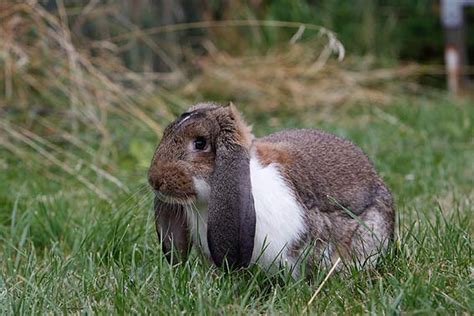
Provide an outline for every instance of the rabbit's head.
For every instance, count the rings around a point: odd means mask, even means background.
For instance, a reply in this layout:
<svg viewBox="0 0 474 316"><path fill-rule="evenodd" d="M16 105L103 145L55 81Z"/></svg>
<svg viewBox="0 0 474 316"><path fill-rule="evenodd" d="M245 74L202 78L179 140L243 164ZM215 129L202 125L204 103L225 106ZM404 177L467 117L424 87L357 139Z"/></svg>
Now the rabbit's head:
<svg viewBox="0 0 474 316"><path fill-rule="evenodd" d="M233 105L223 107L209 103L202 103L192 107L173 122L165 129L163 137L154 155L149 171L149 183L160 197L172 203L183 204L190 202L198 198L208 199L206 187L210 182L211 176L214 171L216 162L216 155L220 150L219 146L230 147L239 147L246 152L250 146L252 136L248 127L243 121Z"/></svg>
<svg viewBox="0 0 474 316"><path fill-rule="evenodd" d="M207 103L202 103L192 107L166 128L161 142L156 150L149 171L149 182L157 194L157 203L162 203L183 205L200 198L208 203L209 210L208 229L208 243L214 262L220 266L226 257L231 266L247 265L250 261L253 248L253 239L255 232L255 213L251 191L249 164L249 151L253 137L248 127L232 104L225 106Z"/></svg>

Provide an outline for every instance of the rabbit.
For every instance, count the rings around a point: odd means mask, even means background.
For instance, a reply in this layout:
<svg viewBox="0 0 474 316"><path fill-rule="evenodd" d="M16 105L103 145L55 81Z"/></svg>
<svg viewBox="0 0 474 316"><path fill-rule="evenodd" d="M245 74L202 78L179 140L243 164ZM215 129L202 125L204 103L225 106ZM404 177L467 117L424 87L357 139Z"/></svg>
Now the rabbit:
<svg viewBox="0 0 474 316"><path fill-rule="evenodd" d="M241 268L255 263L265 268L286 266L296 279L304 268L307 272L320 267L329 267L342 261L355 263L363 267L375 265L378 256L385 251L394 234L394 208L391 194L362 150L349 141L323 131L314 129L286 129L261 138L255 138L246 122L233 104L223 106L212 103L200 103L191 107L164 130L164 135L154 154L148 173L148 180L155 193L155 207L156 228L164 252L170 261L186 259L193 244L199 247L204 255L218 267Z"/></svg>

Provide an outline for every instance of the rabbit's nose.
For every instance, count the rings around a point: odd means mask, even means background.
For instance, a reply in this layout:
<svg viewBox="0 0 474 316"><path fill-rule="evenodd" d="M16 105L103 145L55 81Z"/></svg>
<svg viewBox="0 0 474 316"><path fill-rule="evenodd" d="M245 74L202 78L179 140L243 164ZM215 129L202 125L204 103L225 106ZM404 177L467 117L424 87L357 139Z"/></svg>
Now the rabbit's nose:
<svg viewBox="0 0 474 316"><path fill-rule="evenodd" d="M162 177L159 175L156 169L151 169L148 176L148 181L150 185L154 190L159 191L160 191L160 189L163 185Z"/></svg>

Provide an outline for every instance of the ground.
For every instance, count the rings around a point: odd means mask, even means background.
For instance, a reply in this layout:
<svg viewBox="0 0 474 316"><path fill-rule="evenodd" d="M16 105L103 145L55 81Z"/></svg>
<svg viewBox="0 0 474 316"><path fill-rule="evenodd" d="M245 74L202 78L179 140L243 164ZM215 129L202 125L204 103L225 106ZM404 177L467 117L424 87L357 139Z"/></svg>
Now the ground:
<svg viewBox="0 0 474 316"><path fill-rule="evenodd" d="M90 312L122 314L137 313L173 314L186 313L235 313L322 314L387 313L432 314L474 313L474 269L472 236L474 161L474 104L470 101L453 101L441 93L424 96L400 97L385 105L360 105L305 109L277 108L271 112L256 111L248 104L239 104L257 136L288 127L317 127L350 139L366 152L394 194L397 213L396 241L375 270L332 274L308 307L308 303L328 271L317 271L313 280L293 280L286 274L267 275L257 267L229 274L211 267L196 253L185 263L171 267L161 253L154 230L151 192L146 184L146 170L158 138L152 133L128 128L126 120L110 122L119 126L110 136L109 144L115 148L107 156L110 161L101 161L97 153L80 147L94 136L86 130L72 145L55 134L52 126L50 136L39 139L29 136L15 124L15 112L2 119L2 133L18 143L8 143L0 136L0 158L0 314L86 313ZM88 160L109 173L92 172ZM53 160L60 155L62 161Z"/></svg>

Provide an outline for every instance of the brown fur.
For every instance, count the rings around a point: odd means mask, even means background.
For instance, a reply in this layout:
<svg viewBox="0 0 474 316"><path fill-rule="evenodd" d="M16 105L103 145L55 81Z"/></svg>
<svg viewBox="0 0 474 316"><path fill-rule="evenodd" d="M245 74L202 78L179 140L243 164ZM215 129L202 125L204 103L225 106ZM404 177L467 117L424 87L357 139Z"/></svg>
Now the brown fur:
<svg viewBox="0 0 474 316"><path fill-rule="evenodd" d="M264 166L266 166L272 163L277 163L283 166L286 165L291 165L292 161L292 157L287 147L283 145L273 143L269 143L261 141L257 141L254 145L260 163Z"/></svg>
<svg viewBox="0 0 474 316"><path fill-rule="evenodd" d="M208 103L202 103L192 107L165 129L163 137L155 153L148 173L149 183L155 189L158 198L155 203L157 231L162 242L163 249L168 250L174 247L183 258L188 253L186 246L188 242L188 223L176 224L177 216L171 216L172 204L189 203L196 199L198 193L194 187L193 178L201 179L213 187L220 187L210 191L213 198L209 206L210 219L208 223L208 241L213 261L220 266L227 255L229 265L237 267L248 264L253 248L253 238L255 231L255 213L250 188L249 151L253 138L250 129L232 104L223 107ZM206 150L196 150L192 145L197 138L205 139L207 143ZM243 181L249 182L244 187L239 183ZM215 203L216 197L221 203ZM224 231L220 227L228 227ZM245 212L240 208L246 208Z"/></svg>
<svg viewBox="0 0 474 316"><path fill-rule="evenodd" d="M226 142L241 146L249 150L254 137L251 133L251 129L244 121L240 114L232 103L225 107L210 103L201 103L190 107L186 113L196 113L195 117L185 119L179 118L166 128L161 142L155 152L149 171L149 181L151 186L163 193L175 197L196 197L192 184L192 176L198 177L208 181L214 167L215 153L219 134L223 136ZM208 152L189 152L188 147L197 136L204 136L212 146Z"/></svg>
<svg viewBox="0 0 474 316"><path fill-rule="evenodd" d="M329 246L334 248L329 261L324 264L329 265L334 262L334 258L340 256L348 258L353 257L362 263L383 244L393 237L394 215L391 195L375 171L371 162L361 150L349 141L319 130L309 129L300 130L284 130L256 140L254 145L259 159L264 165L273 162L279 163L283 175L296 192L297 197L307 210L306 217L308 233L301 237L303 241L291 246L290 251L295 254L300 252L310 242L314 244L314 251L309 261L313 263L318 262L325 248ZM359 222L371 223L369 231ZM379 218L378 222L370 222L374 218ZM375 230L377 237L372 236Z"/></svg>
<svg viewBox="0 0 474 316"><path fill-rule="evenodd" d="M196 199L196 192L191 178L198 177L209 183L215 170L216 149L226 145L226 151L233 152L237 148L242 148L238 152L246 158L250 152L255 153L262 165L277 164L299 202L306 209L305 220L307 230L298 242L290 246L290 254L297 256L307 243L313 243L313 251L309 258L313 265L320 261L322 255L327 247L331 248L329 263L335 256L354 257L362 261L392 238L394 226L394 212L391 194L377 174L371 162L361 150L349 141L328 133L314 129L284 130L255 140L248 126L232 104L225 107L209 103L201 103L192 107L181 117L167 127L162 140L155 153L149 172L149 181L154 189L178 202ZM194 152L189 150L192 140L199 136L205 137L209 143L209 150L202 152ZM226 187L224 178L220 185ZM177 232L181 237L183 232Z"/></svg>

